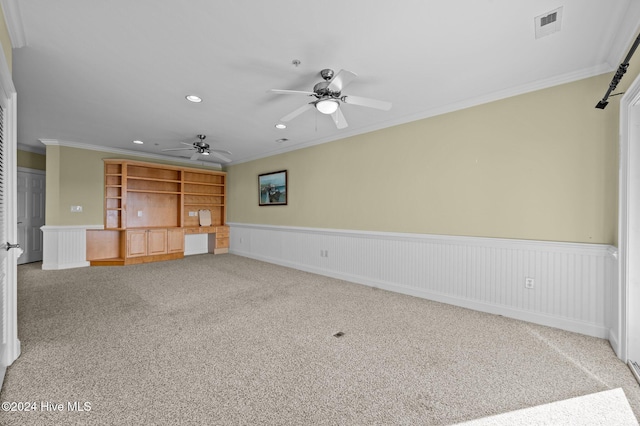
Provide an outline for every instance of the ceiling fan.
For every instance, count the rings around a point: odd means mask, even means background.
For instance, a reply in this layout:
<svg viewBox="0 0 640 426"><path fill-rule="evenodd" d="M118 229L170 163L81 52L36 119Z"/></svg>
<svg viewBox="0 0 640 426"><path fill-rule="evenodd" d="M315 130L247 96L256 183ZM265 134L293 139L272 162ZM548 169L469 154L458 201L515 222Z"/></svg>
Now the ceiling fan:
<svg viewBox="0 0 640 426"><path fill-rule="evenodd" d="M197 160L201 155L206 156L210 155L219 159L226 162L231 162L232 160L224 154L231 155L233 154L229 151L225 150L210 149L210 145L204 141L207 135L197 135L199 140L192 143L179 142L182 144L189 146L184 148L178 148L164 149L161 151L172 151L191 150L195 150L194 154L189 158L192 160Z"/></svg>
<svg viewBox="0 0 640 426"><path fill-rule="evenodd" d="M336 75L332 69L323 69L320 73L324 81L317 83L314 87L312 92L290 90L272 89L269 91L279 94L302 94L316 98L313 101L308 103L279 119L283 122L287 122L310 109L315 108L320 112L331 116L338 129L342 129L348 126L347 122L340 108L341 104L349 104L368 107L387 111L391 108L392 104L388 102L356 96L346 95L342 94L342 90L357 76L355 73L342 69Z"/></svg>

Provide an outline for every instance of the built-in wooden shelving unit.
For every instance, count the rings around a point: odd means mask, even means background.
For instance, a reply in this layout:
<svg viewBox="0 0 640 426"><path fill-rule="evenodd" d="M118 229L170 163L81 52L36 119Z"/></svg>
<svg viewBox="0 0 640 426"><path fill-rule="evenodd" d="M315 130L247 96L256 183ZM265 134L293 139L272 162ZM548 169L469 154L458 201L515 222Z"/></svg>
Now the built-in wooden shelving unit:
<svg viewBox="0 0 640 426"><path fill-rule="evenodd" d="M222 172L126 160L104 160L104 230L87 230L87 259L94 265L120 265L181 258L184 254L184 234L211 233L210 251L214 253L228 252L229 242L229 231L226 225L226 173ZM211 214L211 226L201 227L198 214L199 210L209 210Z"/></svg>

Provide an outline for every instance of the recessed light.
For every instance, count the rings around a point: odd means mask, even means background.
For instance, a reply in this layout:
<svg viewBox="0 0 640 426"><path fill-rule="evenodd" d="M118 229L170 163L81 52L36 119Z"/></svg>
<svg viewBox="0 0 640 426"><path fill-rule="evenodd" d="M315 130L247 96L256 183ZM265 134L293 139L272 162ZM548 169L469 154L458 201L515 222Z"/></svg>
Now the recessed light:
<svg viewBox="0 0 640 426"><path fill-rule="evenodd" d="M133 143L136 144L144 144L144 142L140 140L134 140Z"/></svg>
<svg viewBox="0 0 640 426"><path fill-rule="evenodd" d="M286 138L280 138L282 139L278 139L274 142L278 143L282 143L288 141L288 139Z"/></svg>
<svg viewBox="0 0 640 426"><path fill-rule="evenodd" d="M279 123L274 126L278 129L285 129L287 126L286 125L282 123Z"/></svg>
<svg viewBox="0 0 640 426"><path fill-rule="evenodd" d="M187 95L185 98L191 102L198 103L202 102L202 100L199 96L193 95Z"/></svg>

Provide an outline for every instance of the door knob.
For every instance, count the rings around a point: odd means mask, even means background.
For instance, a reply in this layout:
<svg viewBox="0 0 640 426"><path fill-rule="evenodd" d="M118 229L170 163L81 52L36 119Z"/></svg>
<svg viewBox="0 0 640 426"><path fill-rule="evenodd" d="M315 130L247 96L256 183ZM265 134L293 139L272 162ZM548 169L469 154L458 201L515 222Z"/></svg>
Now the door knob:
<svg viewBox="0 0 640 426"><path fill-rule="evenodd" d="M20 246L19 244L12 244L8 242L6 244L6 250L9 251L11 249L18 248L19 250Z"/></svg>

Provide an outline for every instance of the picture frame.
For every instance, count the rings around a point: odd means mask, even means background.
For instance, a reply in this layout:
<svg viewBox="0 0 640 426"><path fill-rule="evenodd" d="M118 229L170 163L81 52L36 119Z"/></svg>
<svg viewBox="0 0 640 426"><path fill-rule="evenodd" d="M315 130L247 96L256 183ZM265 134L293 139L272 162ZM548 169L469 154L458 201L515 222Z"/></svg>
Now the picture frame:
<svg viewBox="0 0 640 426"><path fill-rule="evenodd" d="M288 201L288 190L287 169L279 171L261 174L258 177L259 206L266 206L287 205Z"/></svg>

